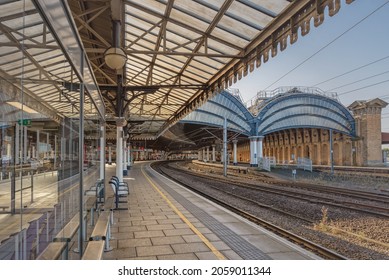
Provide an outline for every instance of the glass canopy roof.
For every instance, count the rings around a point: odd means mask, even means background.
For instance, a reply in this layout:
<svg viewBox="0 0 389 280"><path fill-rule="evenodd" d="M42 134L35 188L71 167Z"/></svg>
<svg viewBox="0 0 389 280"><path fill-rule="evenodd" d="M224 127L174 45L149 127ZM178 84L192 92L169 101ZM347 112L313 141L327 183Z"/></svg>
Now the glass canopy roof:
<svg viewBox="0 0 389 280"><path fill-rule="evenodd" d="M24 102L33 109L54 120L73 116L79 112L79 98L78 85L82 82L86 83L85 114L99 115L107 120L108 138L110 138L110 129L115 127L114 119L119 115L128 120L128 132L136 134L138 138L156 138L211 97L227 88L286 47L289 42L294 44L299 34L308 34L312 21L316 27L323 22L325 9L332 17L340 8L340 1L326 0L271 0L215 0L211 1L195 0L70 0L66 1L52 0L16 0L0 2L0 61L1 101L18 101L18 94L11 94L7 87L23 91L27 97ZM111 46L121 47L127 55L127 62L123 70L116 71L105 65L104 52ZM84 80L81 80L70 46L78 48L87 55ZM68 42L73 33L75 38L73 45Z"/></svg>

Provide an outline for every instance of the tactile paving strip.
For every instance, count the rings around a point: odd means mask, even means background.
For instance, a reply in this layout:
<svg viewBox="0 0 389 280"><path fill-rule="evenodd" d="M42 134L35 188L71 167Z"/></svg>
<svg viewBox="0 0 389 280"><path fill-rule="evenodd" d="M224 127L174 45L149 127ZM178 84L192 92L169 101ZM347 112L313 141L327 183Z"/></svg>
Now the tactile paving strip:
<svg viewBox="0 0 389 280"><path fill-rule="evenodd" d="M215 234L243 259L250 260L270 260L271 258L259 249L238 235L230 229L222 224L203 210L195 205L187 199L178 193L165 183L160 184L170 195L197 218L207 227ZM162 181L156 177L152 174L148 174L155 180Z"/></svg>

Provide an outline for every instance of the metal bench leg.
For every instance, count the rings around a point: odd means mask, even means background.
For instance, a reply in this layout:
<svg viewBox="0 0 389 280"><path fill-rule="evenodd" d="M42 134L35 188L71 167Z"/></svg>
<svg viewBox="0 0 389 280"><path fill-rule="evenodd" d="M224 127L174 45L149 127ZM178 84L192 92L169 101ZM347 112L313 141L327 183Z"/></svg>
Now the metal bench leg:
<svg viewBox="0 0 389 280"><path fill-rule="evenodd" d="M113 250L114 249L110 246L109 241L111 238L111 226L109 222L108 227L105 241L104 252L108 252Z"/></svg>
<svg viewBox="0 0 389 280"><path fill-rule="evenodd" d="M110 209L110 225L113 225L114 223L113 209Z"/></svg>
<svg viewBox="0 0 389 280"><path fill-rule="evenodd" d="M66 241L66 245L65 249L63 253L63 259L68 260L69 258L69 241Z"/></svg>
<svg viewBox="0 0 389 280"><path fill-rule="evenodd" d="M88 241L87 226L86 227L87 223L87 217L85 214L82 224L84 236L84 241L86 242Z"/></svg>
<svg viewBox="0 0 389 280"><path fill-rule="evenodd" d="M77 232L78 240L78 244L77 248L74 248L73 251L75 253L79 253L80 251L81 236L80 235L80 229L78 229L78 234Z"/></svg>
<svg viewBox="0 0 389 280"><path fill-rule="evenodd" d="M94 226L94 207L92 207L90 211L91 213L90 222L90 226Z"/></svg>
<svg viewBox="0 0 389 280"><path fill-rule="evenodd" d="M118 209L119 200L118 187L116 186L115 201L115 208Z"/></svg>

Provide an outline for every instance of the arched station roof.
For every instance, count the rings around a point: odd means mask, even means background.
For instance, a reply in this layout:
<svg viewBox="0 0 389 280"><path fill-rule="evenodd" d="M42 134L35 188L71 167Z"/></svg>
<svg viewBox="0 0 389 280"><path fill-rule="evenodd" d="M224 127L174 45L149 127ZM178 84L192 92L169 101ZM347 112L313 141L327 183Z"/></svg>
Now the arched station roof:
<svg viewBox="0 0 389 280"><path fill-rule="evenodd" d="M213 97L200 107L185 117L180 123L184 123L197 124L209 126L222 127L224 122L225 117L227 120L227 129L238 132L245 135L250 136L254 130L253 121L254 117L243 104L238 94L234 94L230 91L224 91L221 93Z"/></svg>
<svg viewBox="0 0 389 280"><path fill-rule="evenodd" d="M257 131L258 135L265 135L277 131L293 128L317 128L332 129L347 135L355 136L355 121L349 110L338 101L336 95L328 96L316 88L295 88L286 88L278 89L278 94L262 102L259 109L257 117L257 122L258 126Z"/></svg>
<svg viewBox="0 0 389 280"><path fill-rule="evenodd" d="M257 115L255 116L246 108L237 92L232 90L224 91L220 94L212 98L179 122L180 125L201 125L205 127L212 127L221 128L226 117L228 130L247 136L265 135L277 131L294 128L315 128L330 129L351 136L355 136L355 121L349 110L338 101L336 93L325 93L316 88L294 87L283 87L263 95L267 98L259 98ZM205 131L203 137L210 136ZM186 133L181 133L180 139ZM188 134L188 140L192 137ZM196 137L201 137L196 133Z"/></svg>
<svg viewBox="0 0 389 280"><path fill-rule="evenodd" d="M244 0L225 0L211 1L195 0L167 1L141 0L7 0L0 2L1 13L0 18L0 99L4 101L22 101L36 111L58 122L66 118L72 118L81 112L106 121L106 138L116 140L116 121L122 123L123 118L128 122L127 133L142 139L155 139L214 95L227 88L278 53L324 22L325 17L335 15L341 7L341 0L264 0L260 1ZM112 47L120 47L128 58L120 71L110 68L105 61L105 52ZM85 110L80 109L80 84L85 85ZM3 109L7 114L7 121L15 122L17 118L10 107ZM20 99L20 84L27 98ZM345 0L346 5L354 0Z"/></svg>

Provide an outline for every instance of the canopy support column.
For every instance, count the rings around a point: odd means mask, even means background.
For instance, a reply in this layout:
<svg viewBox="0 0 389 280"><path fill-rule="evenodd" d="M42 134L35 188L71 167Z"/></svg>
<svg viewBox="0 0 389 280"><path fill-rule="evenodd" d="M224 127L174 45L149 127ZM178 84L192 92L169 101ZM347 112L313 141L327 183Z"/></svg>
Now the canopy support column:
<svg viewBox="0 0 389 280"><path fill-rule="evenodd" d="M249 136L250 142L250 166L252 167L256 167L258 166L257 157L257 136L251 136L250 138Z"/></svg>
<svg viewBox="0 0 389 280"><path fill-rule="evenodd" d="M238 164L237 157L237 146L238 140L234 139L236 140L231 141L233 142L233 165L237 165Z"/></svg>

